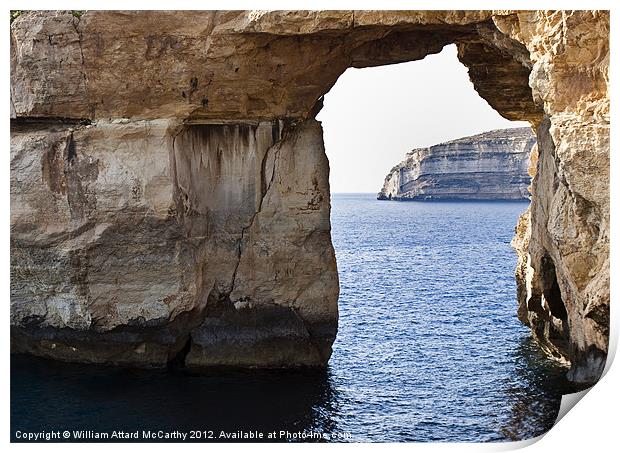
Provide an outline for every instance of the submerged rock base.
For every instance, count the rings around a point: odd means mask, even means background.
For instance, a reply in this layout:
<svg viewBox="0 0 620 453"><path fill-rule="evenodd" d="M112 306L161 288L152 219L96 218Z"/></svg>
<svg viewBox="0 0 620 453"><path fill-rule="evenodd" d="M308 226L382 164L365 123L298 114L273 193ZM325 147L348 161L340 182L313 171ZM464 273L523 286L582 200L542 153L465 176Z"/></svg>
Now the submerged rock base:
<svg viewBox="0 0 620 453"><path fill-rule="evenodd" d="M108 332L76 331L72 329L51 327L12 327L11 332L11 351L73 362L134 366L150 368L175 367L203 368L212 366L223 367L255 367L259 368L324 367L331 354L331 346L336 336L336 327L333 323L309 324L293 309L274 305L237 310L223 307L207 316L200 325L192 329L176 320L162 327L136 326L123 326Z"/></svg>

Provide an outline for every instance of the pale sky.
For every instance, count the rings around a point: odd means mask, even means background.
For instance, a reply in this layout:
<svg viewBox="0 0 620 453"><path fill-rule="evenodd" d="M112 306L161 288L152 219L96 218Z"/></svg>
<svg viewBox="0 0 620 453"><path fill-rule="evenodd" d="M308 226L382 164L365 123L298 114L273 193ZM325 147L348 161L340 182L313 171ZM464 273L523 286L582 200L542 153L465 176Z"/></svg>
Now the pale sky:
<svg viewBox="0 0 620 453"><path fill-rule="evenodd" d="M450 140L494 129L526 126L530 123L507 121L496 112L478 95L468 77L467 69L457 60L456 45L448 45L439 54L427 56L424 60L392 65L361 69L349 68L326 95L323 108L317 118L323 125L325 146L330 165L330 185L332 193L351 192L379 192L388 171L404 158L405 154L412 149L429 146Z"/></svg>

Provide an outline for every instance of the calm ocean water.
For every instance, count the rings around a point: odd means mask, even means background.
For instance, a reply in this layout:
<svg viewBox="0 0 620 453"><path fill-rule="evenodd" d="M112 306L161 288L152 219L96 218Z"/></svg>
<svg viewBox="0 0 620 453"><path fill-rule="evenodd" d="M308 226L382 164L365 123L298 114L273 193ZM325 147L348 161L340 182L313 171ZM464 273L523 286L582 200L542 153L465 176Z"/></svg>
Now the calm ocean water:
<svg viewBox="0 0 620 453"><path fill-rule="evenodd" d="M57 363L23 356L11 357L11 436L15 439L15 431L89 430L98 432L150 430L205 431L217 440L222 431L229 433L256 431L264 433L286 431L292 435L288 440L305 440L298 435L322 435L322 441L503 441L529 438L546 432L556 419L561 395L573 391L564 378L565 370L543 356L516 317L514 270L516 259L510 245L518 215L528 207L526 202L382 202L367 194L337 194L332 196L332 227L341 283L339 333L327 371L220 371L201 374L184 371L151 371Z"/></svg>

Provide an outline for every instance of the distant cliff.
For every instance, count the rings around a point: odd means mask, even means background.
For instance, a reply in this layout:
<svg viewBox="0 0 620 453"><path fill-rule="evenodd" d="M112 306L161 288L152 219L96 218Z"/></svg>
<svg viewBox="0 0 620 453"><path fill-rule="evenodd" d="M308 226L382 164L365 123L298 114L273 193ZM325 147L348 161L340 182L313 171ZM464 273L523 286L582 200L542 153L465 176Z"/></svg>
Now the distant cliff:
<svg viewBox="0 0 620 453"><path fill-rule="evenodd" d="M421 148L410 151L402 162L395 166L386 177L383 187L378 195L379 200L423 200L446 199L495 200L516 200L529 198L528 187L531 179L528 174L529 154L536 141L535 137L529 127L496 130L435 145L428 148Z"/></svg>

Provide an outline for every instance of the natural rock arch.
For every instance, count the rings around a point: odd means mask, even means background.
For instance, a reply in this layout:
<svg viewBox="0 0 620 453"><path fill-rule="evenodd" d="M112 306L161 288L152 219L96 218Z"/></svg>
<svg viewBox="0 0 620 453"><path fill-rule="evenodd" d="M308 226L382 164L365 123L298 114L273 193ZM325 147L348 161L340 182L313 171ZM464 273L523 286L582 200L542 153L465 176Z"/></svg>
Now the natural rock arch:
<svg viewBox="0 0 620 453"><path fill-rule="evenodd" d="M608 12L372 11L204 12L26 12L11 23L11 133L12 349L68 360L159 365L181 360L191 366L226 365L257 366L326 365L337 328L338 275L330 237L328 169L320 125L315 119L323 96L346 69L417 60L454 42L478 93L505 118L531 121L539 142L531 208L517 227L519 315L549 352L572 362L571 378L591 382L600 375L606 357L609 319L609 182Z"/></svg>

